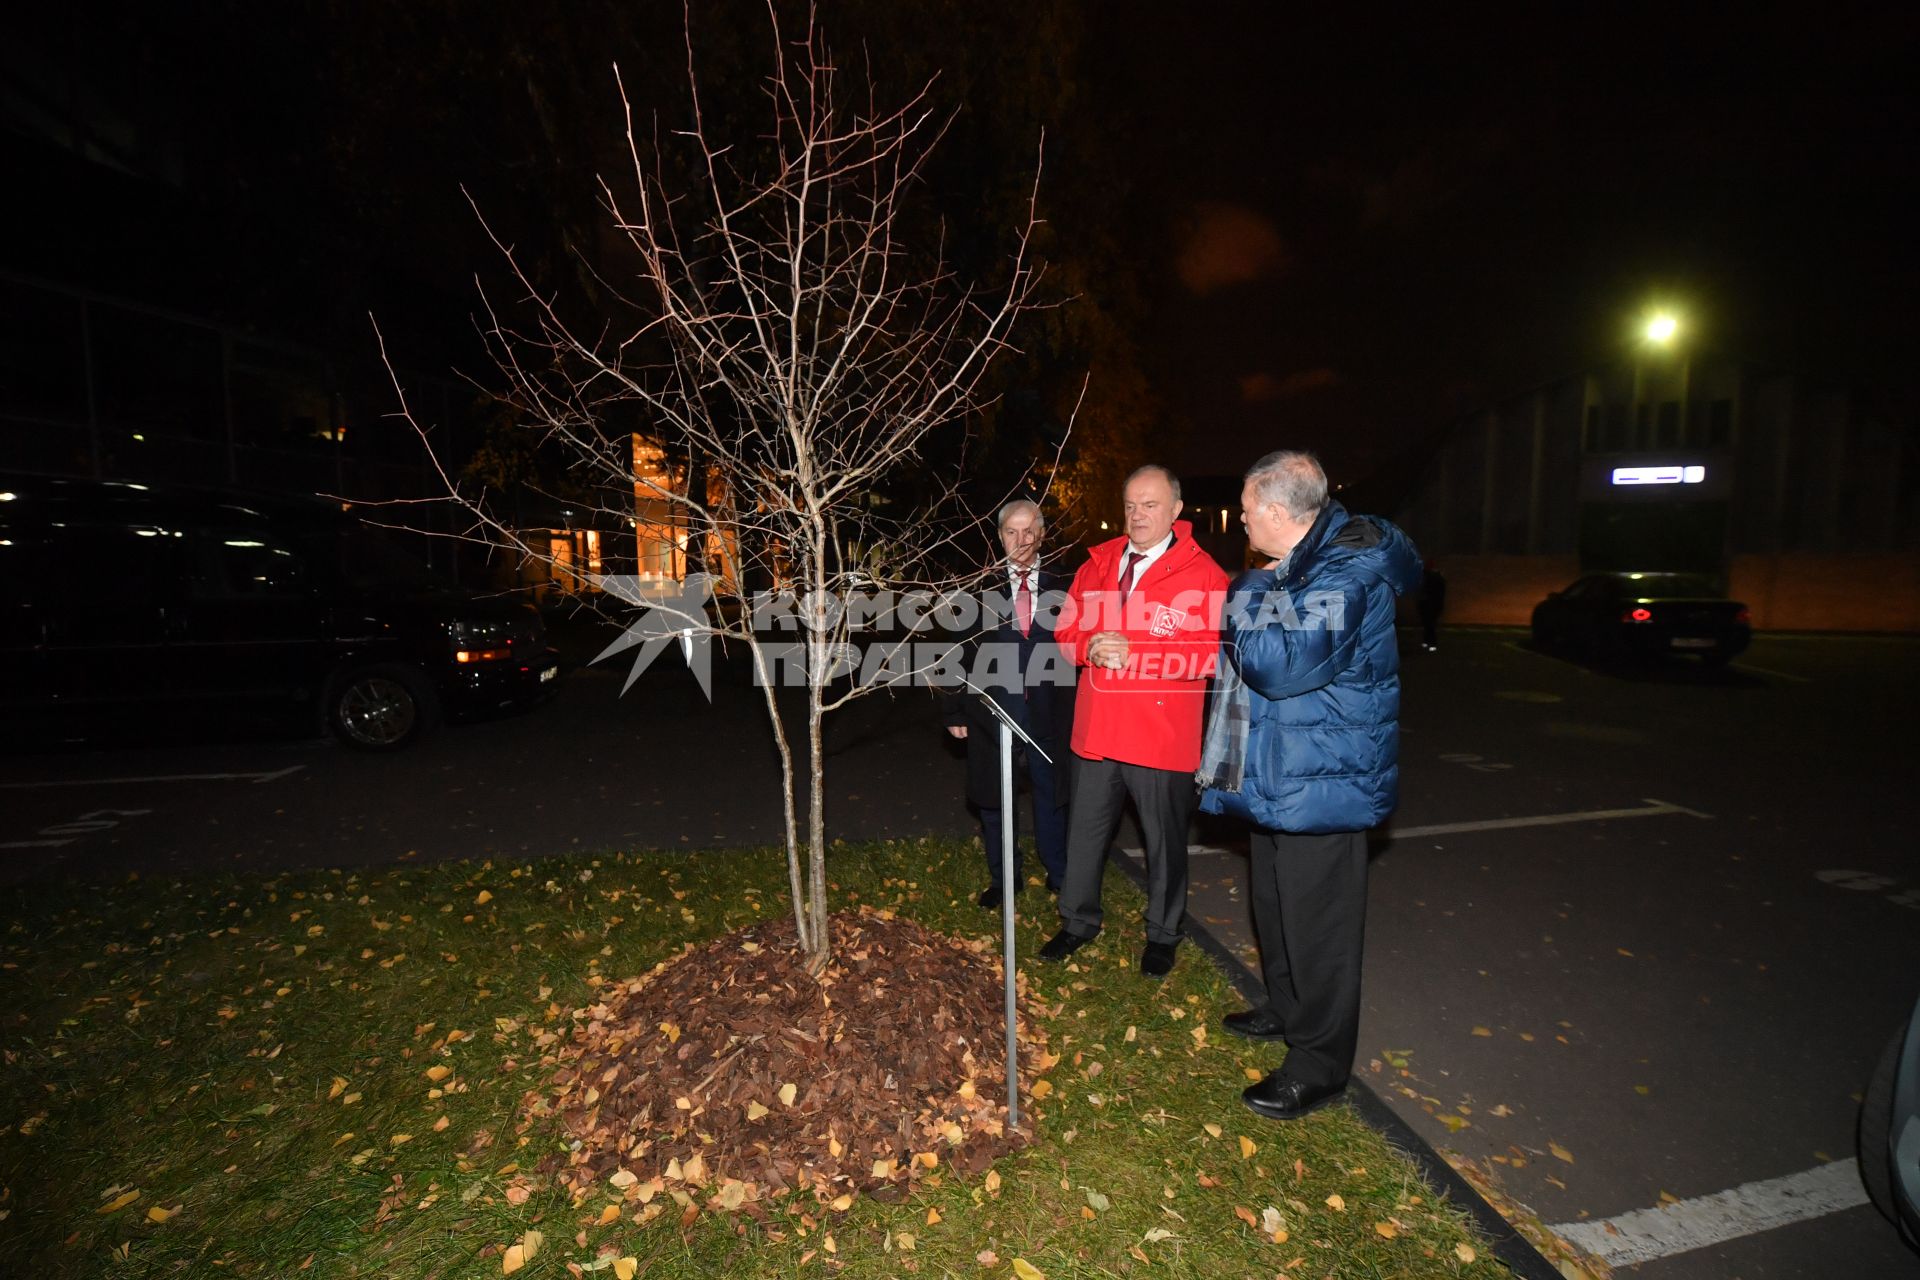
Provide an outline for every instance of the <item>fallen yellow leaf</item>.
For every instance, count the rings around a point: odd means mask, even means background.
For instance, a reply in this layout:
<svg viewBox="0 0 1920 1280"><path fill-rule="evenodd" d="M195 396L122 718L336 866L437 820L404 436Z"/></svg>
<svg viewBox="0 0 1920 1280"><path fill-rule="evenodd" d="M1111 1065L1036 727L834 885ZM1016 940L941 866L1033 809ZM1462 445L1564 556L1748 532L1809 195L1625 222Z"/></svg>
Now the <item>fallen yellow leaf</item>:
<svg viewBox="0 0 1920 1280"><path fill-rule="evenodd" d="M1555 1157L1569 1164L1574 1163L1574 1158L1568 1150L1556 1142L1549 1141L1549 1150Z"/></svg>
<svg viewBox="0 0 1920 1280"><path fill-rule="evenodd" d="M1031 1096L1036 1099L1043 1098L1051 1092L1053 1087L1050 1081L1043 1079L1036 1081L1032 1087Z"/></svg>
<svg viewBox="0 0 1920 1280"><path fill-rule="evenodd" d="M1217 1139L1223 1136L1223 1131L1220 1125L1213 1123L1207 1123L1203 1127L1210 1137Z"/></svg>
<svg viewBox="0 0 1920 1280"><path fill-rule="evenodd" d="M433 1125L434 1132L443 1132L449 1127L450 1123L449 1117L442 1115Z"/></svg>
<svg viewBox="0 0 1920 1280"><path fill-rule="evenodd" d="M437 1083L451 1074L451 1068L443 1064L436 1064L426 1070L424 1074L429 1080Z"/></svg>
<svg viewBox="0 0 1920 1280"><path fill-rule="evenodd" d="M1344 1212L1346 1207L1343 1197L1337 1193L1329 1195L1325 1201L1326 1205L1337 1212Z"/></svg>
<svg viewBox="0 0 1920 1280"><path fill-rule="evenodd" d="M1390 1221L1379 1221L1374 1224L1374 1231L1385 1239L1395 1239L1398 1234L1398 1227Z"/></svg>
<svg viewBox="0 0 1920 1280"><path fill-rule="evenodd" d="M616 1204L606 1204L603 1209L596 1224L602 1226L609 1225L619 1220L621 1213L620 1207Z"/></svg>
<svg viewBox="0 0 1920 1280"><path fill-rule="evenodd" d="M994 1170L989 1170L984 1179L984 1189L990 1193L997 1193L1002 1183L1000 1175Z"/></svg>
<svg viewBox="0 0 1920 1280"><path fill-rule="evenodd" d="M141 1194L139 1190L135 1189L124 1192L100 1208L97 1212L101 1214L110 1214L131 1204L138 1199Z"/></svg>
<svg viewBox="0 0 1920 1280"><path fill-rule="evenodd" d="M1239 1138L1240 1149L1243 1159L1251 1159L1258 1149L1257 1144L1242 1134Z"/></svg>
<svg viewBox="0 0 1920 1280"><path fill-rule="evenodd" d="M523 1257L529 1261L537 1254L544 1241L544 1234L537 1230L527 1230L523 1235L520 1243L523 1250Z"/></svg>
<svg viewBox="0 0 1920 1280"><path fill-rule="evenodd" d="M852 1198L851 1194L842 1194L830 1202L830 1207L837 1211L844 1211L851 1207L852 1202Z"/></svg>
<svg viewBox="0 0 1920 1280"><path fill-rule="evenodd" d="M490 891L483 889L477 895L475 899L476 905L483 905L492 900L493 896Z"/></svg>
<svg viewBox="0 0 1920 1280"><path fill-rule="evenodd" d="M1471 1030L1471 1034L1476 1037L1491 1037L1493 1033L1488 1027L1475 1025Z"/></svg>
<svg viewBox="0 0 1920 1280"><path fill-rule="evenodd" d="M176 1213L178 1208L168 1209L156 1205L149 1208L146 1215L147 1220L157 1223L163 1223Z"/></svg>
<svg viewBox="0 0 1920 1280"><path fill-rule="evenodd" d="M1471 1264L1477 1259L1477 1253L1471 1246L1465 1243L1455 1245L1455 1256L1464 1264Z"/></svg>
<svg viewBox="0 0 1920 1280"><path fill-rule="evenodd" d="M929 1207L925 1221L927 1225L936 1225L943 1220L936 1207Z"/></svg>
<svg viewBox="0 0 1920 1280"><path fill-rule="evenodd" d="M523 1247L517 1243L508 1247L503 1256L502 1261L503 1274L513 1274L522 1268L525 1264L525 1260Z"/></svg>
<svg viewBox="0 0 1920 1280"><path fill-rule="evenodd" d="M329 1100L335 1099L344 1092L349 1082L345 1078L336 1076L333 1080L328 1095Z"/></svg>
<svg viewBox="0 0 1920 1280"><path fill-rule="evenodd" d="M757 1121L769 1114L769 1109L755 1099L749 1102L747 1109L747 1118L751 1121Z"/></svg>
<svg viewBox="0 0 1920 1280"><path fill-rule="evenodd" d="M782 1085L778 1094L781 1103L786 1106L792 1106L797 1095L797 1086L790 1082Z"/></svg>
<svg viewBox="0 0 1920 1280"><path fill-rule="evenodd" d="M616 1280L633 1280L637 1272L637 1258L632 1256L615 1259L613 1269Z"/></svg>
<svg viewBox="0 0 1920 1280"><path fill-rule="evenodd" d="M398 1133L391 1136L390 1141L390 1145L395 1146L401 1145L412 1140L412 1135L404 1133Z"/></svg>
<svg viewBox="0 0 1920 1280"><path fill-rule="evenodd" d="M1019 1280L1045 1280L1045 1274L1023 1258L1015 1258L1012 1263L1012 1270Z"/></svg>

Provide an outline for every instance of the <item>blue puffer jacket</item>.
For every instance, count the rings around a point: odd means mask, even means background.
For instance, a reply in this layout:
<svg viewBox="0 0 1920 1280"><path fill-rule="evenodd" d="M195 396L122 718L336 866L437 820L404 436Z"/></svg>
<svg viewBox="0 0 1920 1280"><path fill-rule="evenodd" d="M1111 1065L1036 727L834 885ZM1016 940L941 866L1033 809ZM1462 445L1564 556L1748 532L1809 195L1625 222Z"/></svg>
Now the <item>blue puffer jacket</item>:
<svg viewBox="0 0 1920 1280"><path fill-rule="evenodd" d="M1391 814L1397 799L1399 672L1394 598L1419 586L1423 565L1410 539L1383 519L1350 516L1339 503L1331 503L1279 570L1262 569L1245 572L1232 586L1223 623L1222 665L1230 661L1245 684L1249 713L1243 782L1237 793L1208 788L1201 799L1202 810L1239 818L1264 829L1298 833L1356 832L1375 826Z"/></svg>

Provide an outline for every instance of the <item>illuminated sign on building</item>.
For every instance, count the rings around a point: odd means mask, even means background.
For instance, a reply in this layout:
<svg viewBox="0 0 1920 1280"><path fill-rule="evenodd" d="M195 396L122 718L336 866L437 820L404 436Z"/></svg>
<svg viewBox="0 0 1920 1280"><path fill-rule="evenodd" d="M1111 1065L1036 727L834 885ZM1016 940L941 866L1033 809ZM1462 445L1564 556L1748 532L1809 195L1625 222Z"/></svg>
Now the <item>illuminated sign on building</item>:
<svg viewBox="0 0 1920 1280"><path fill-rule="evenodd" d="M1706 469L1703 465L1664 465L1657 466L1617 467L1611 471L1611 485L1618 486L1658 485L1675 484L1699 484L1705 481Z"/></svg>

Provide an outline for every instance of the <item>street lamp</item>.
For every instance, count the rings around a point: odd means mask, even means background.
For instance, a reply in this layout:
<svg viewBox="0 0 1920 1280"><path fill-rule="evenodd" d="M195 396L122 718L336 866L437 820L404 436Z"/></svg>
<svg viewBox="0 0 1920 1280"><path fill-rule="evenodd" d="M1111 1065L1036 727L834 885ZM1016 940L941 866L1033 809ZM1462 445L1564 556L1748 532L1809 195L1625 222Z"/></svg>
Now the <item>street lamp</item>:
<svg viewBox="0 0 1920 1280"><path fill-rule="evenodd" d="M1643 330L1643 336L1648 343L1659 346L1666 346L1673 340L1679 329L1679 320L1671 312L1656 312L1648 318Z"/></svg>

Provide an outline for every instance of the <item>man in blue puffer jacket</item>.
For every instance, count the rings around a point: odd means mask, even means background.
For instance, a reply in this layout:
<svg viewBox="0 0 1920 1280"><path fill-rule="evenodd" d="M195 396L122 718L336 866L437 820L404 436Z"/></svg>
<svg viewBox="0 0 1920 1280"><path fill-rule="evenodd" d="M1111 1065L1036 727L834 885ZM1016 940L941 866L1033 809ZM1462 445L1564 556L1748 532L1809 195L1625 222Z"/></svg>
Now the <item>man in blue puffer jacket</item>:
<svg viewBox="0 0 1920 1280"><path fill-rule="evenodd" d="M1350 515L1329 497L1326 475L1312 454L1282 450L1264 457L1246 474L1241 516L1253 548L1272 562L1243 574L1229 589L1219 669L1198 774L1204 811L1237 817L1251 825L1251 901L1268 998L1267 1006L1226 1016L1225 1029L1246 1038L1287 1042L1286 1064L1243 1093L1246 1104L1260 1114L1284 1120L1304 1115L1340 1097L1351 1072L1357 1040L1367 874L1366 831L1385 819L1396 805L1399 689L1395 599L1419 586L1423 563L1407 537L1385 520Z"/></svg>

